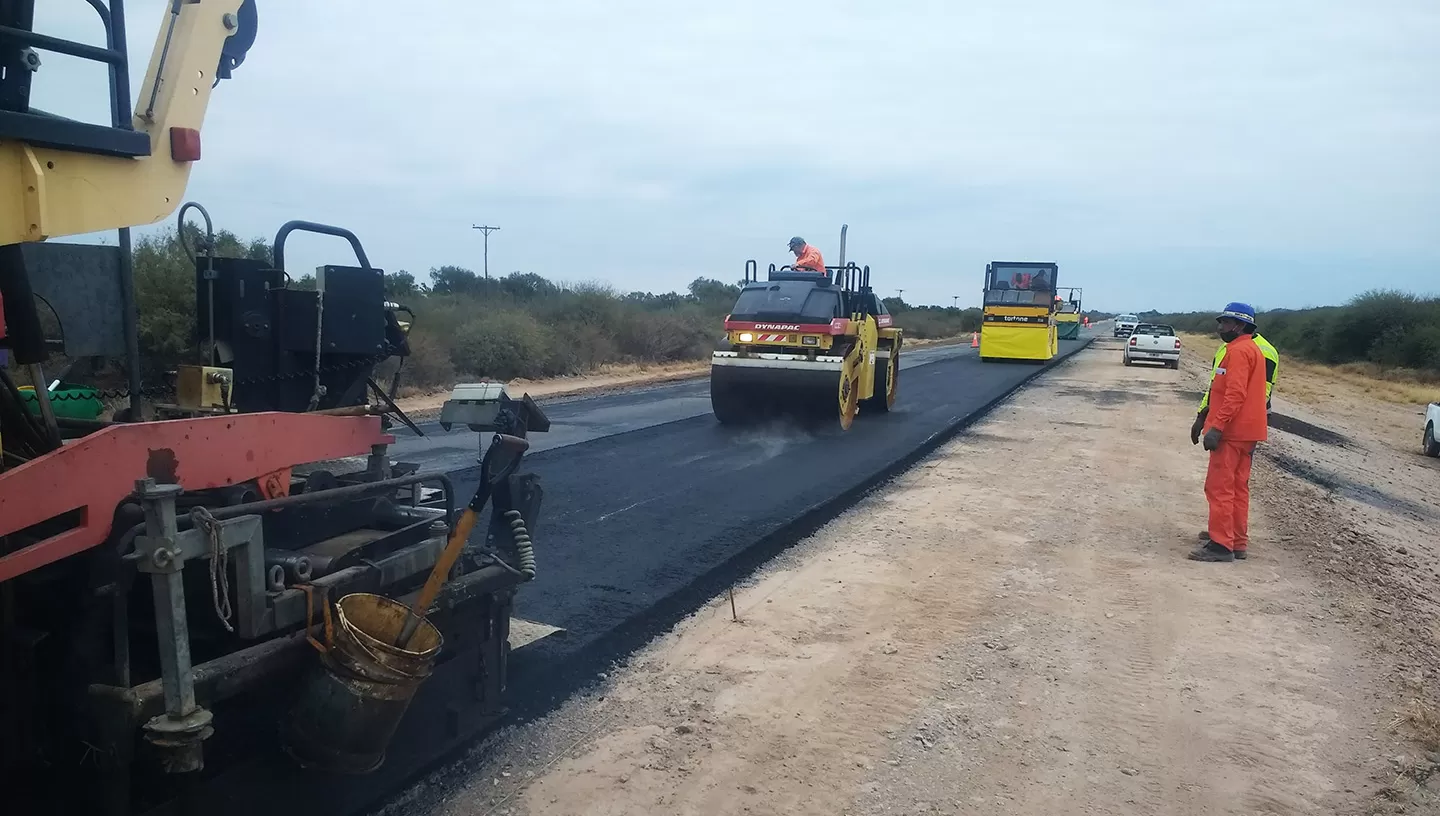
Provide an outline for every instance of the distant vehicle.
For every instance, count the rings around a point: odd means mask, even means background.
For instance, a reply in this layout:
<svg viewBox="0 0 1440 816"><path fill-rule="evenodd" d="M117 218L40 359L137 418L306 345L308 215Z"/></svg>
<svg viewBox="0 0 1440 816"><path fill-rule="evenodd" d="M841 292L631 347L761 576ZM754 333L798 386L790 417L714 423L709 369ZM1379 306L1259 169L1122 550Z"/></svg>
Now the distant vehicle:
<svg viewBox="0 0 1440 816"><path fill-rule="evenodd" d="M1182 344L1172 326L1157 324L1137 324L1131 333L1128 342L1123 351L1123 364L1129 366L1136 362L1159 362L1172 369L1178 369Z"/></svg>
<svg viewBox="0 0 1440 816"><path fill-rule="evenodd" d="M1058 352L1057 297L1058 264L1051 262L994 261L986 265L981 328L979 334L979 358L986 363L1007 360L1042 362L1053 359Z"/></svg>
<svg viewBox="0 0 1440 816"><path fill-rule="evenodd" d="M1127 314L1119 315L1115 318L1114 337L1120 337L1131 335L1139 323L1137 316Z"/></svg>
<svg viewBox="0 0 1440 816"><path fill-rule="evenodd" d="M1425 413L1425 422L1422 440L1422 449L1425 455L1432 457L1440 457L1440 403L1430 403Z"/></svg>

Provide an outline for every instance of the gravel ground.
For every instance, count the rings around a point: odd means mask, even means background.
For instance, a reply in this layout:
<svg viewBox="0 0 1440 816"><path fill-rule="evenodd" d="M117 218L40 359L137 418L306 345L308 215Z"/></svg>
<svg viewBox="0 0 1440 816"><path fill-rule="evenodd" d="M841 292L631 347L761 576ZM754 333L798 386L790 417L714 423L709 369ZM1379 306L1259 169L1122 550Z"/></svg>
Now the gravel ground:
<svg viewBox="0 0 1440 816"><path fill-rule="evenodd" d="M1250 561L1199 565L1182 558L1204 525L1203 454L1186 439L1204 361L1188 361L1183 371L1121 366L1116 345L1104 342L1023 390L973 430L773 563L733 594L721 596L547 719L509 729L465 760L474 775L437 808L438 814L1136 814L1440 813L1430 789L1440 785L1440 728L1429 702L1437 663L1435 616L1437 502L1433 467L1347 415L1276 401L1283 425L1257 458Z"/></svg>

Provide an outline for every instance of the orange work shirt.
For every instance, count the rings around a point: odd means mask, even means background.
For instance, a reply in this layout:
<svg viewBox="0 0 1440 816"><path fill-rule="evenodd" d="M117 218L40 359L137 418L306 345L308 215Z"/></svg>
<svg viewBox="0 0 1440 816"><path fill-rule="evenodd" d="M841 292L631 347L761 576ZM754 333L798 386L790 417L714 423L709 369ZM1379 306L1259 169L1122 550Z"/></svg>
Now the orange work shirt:
<svg viewBox="0 0 1440 816"><path fill-rule="evenodd" d="M1258 442L1268 439L1268 426L1266 406L1266 366L1265 359L1252 335L1242 335L1227 344L1222 362L1216 371L1210 393L1211 411L1207 418L1205 430L1219 429L1224 439L1239 442Z"/></svg>
<svg viewBox="0 0 1440 816"><path fill-rule="evenodd" d="M817 272L824 274L826 270L822 256L818 249L811 245L807 244L803 248L801 254L792 265L792 268L810 268Z"/></svg>

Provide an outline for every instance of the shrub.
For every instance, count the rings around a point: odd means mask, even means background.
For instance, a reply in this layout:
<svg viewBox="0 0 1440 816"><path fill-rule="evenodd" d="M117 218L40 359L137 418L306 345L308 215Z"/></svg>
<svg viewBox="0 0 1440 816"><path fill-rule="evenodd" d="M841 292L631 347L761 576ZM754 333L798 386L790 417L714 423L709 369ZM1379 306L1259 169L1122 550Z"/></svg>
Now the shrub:
<svg viewBox="0 0 1440 816"><path fill-rule="evenodd" d="M531 378L543 376L546 361L551 358L552 338L548 330L527 313L506 311L490 311L481 314L459 327L452 337L450 357L456 371L501 380L508 380L522 377Z"/></svg>
<svg viewBox="0 0 1440 816"><path fill-rule="evenodd" d="M1257 315L1260 332L1275 345L1281 354L1326 364L1368 363L1383 369L1407 369L1440 374L1440 298L1425 298L1402 292L1371 291L1356 297L1346 305L1294 311L1286 310L1263 312ZM1213 312L1172 315L1145 314L1141 319L1174 325L1178 329L1212 334L1215 329Z"/></svg>
<svg viewBox="0 0 1440 816"><path fill-rule="evenodd" d="M455 381L455 368L446 345L442 339L430 331L419 329L412 331L408 339L411 355L403 361L401 385L427 390L452 386ZM387 387L391 375L396 365L396 361L388 361L381 373L384 377L376 381Z"/></svg>
<svg viewBox="0 0 1440 816"><path fill-rule="evenodd" d="M707 329L699 321L676 314L660 312L647 315L628 322L621 329L619 335L620 348L627 356L640 361L671 362L702 357L712 349L722 330L718 319Z"/></svg>

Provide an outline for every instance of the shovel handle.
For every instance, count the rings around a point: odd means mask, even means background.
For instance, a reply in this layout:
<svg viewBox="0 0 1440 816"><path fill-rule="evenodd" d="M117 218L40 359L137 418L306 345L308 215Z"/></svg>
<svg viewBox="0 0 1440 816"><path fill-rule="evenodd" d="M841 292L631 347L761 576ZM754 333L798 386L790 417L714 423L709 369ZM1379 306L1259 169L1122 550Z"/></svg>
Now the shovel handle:
<svg viewBox="0 0 1440 816"><path fill-rule="evenodd" d="M414 634L424 614L434 601L458 558L476 523L478 514L472 509L467 507L462 513L455 526L446 545L415 602L395 644L398 648L406 648Z"/></svg>

